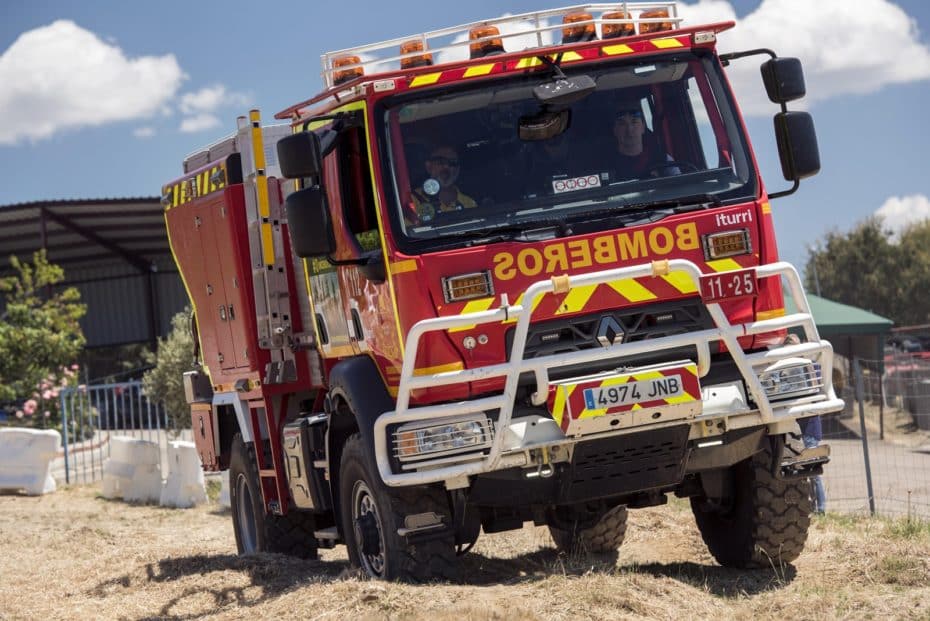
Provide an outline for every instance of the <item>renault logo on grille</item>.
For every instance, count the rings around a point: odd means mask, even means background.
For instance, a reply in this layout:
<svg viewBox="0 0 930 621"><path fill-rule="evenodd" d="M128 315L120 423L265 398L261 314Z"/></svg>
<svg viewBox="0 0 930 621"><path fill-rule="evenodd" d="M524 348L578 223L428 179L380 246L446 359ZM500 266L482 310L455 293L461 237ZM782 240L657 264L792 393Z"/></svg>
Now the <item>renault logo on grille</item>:
<svg viewBox="0 0 930 621"><path fill-rule="evenodd" d="M597 337L598 342L604 347L608 347L615 344L622 342L624 334L623 329L613 316L605 316L600 321L598 326Z"/></svg>

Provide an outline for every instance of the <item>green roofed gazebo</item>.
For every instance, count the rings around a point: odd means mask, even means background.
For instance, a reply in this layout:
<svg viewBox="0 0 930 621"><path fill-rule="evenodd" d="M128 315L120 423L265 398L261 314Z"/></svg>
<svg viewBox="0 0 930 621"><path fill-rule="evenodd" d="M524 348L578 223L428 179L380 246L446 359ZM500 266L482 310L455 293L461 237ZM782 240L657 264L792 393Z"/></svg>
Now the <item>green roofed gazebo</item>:
<svg viewBox="0 0 930 621"><path fill-rule="evenodd" d="M831 342L835 352L843 355L851 359L855 357L877 361L882 361L884 342L891 330L893 321L863 309L829 300L813 294L808 294L808 299L814 319L821 337ZM796 308L791 297L786 295L785 308L787 314L796 312Z"/></svg>

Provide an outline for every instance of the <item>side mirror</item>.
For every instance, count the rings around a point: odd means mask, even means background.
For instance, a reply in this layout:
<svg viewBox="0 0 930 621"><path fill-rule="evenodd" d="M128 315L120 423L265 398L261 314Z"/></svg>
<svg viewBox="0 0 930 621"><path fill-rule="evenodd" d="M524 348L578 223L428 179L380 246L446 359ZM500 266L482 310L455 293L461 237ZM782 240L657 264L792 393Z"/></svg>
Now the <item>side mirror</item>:
<svg viewBox="0 0 930 621"><path fill-rule="evenodd" d="M324 192L319 186L313 186L291 193L287 198L285 203L292 248L297 257L305 258L327 256L334 252L336 247L333 229L328 210Z"/></svg>
<svg viewBox="0 0 930 621"><path fill-rule="evenodd" d="M773 103L782 104L799 99L805 96L806 90L802 67L799 58L786 58L776 57L765 62L760 67L764 85L769 98Z"/></svg>
<svg viewBox="0 0 930 621"><path fill-rule="evenodd" d="M319 176L321 169L321 151L319 137L313 132L306 131L288 136L278 141L277 146L277 152L282 176L291 179Z"/></svg>
<svg viewBox="0 0 930 621"><path fill-rule="evenodd" d="M523 141L538 141L550 139L562 133L569 127L571 117L570 110L566 109L557 112L545 111L534 114L520 117L518 124L518 136Z"/></svg>
<svg viewBox="0 0 930 621"><path fill-rule="evenodd" d="M773 118L778 150L784 178L788 181L797 181L817 174L821 168L818 146L812 118L808 112L790 111L776 114Z"/></svg>

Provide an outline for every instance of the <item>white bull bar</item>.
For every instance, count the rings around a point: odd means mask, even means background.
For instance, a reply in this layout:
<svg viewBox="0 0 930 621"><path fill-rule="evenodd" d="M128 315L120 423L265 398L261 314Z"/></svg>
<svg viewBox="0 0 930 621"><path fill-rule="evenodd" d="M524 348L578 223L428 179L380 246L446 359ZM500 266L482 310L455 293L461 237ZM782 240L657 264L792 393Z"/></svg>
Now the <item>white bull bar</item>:
<svg viewBox="0 0 930 621"><path fill-rule="evenodd" d="M716 328L527 360L523 359L532 311L538 297L551 293L566 293L573 288L641 277L653 277L679 272L688 276L698 291L703 273L694 262L677 259L571 276L559 276L533 283L524 293L521 304L510 305L504 295L500 307L492 310L423 320L413 326L408 335L395 410L381 415L375 421L374 440L378 470L388 486L405 486L457 480L467 476L528 464L524 449L503 454L504 431L510 424L520 375L529 371L535 375L537 390L531 398L534 405L545 404L549 390L549 369L687 346L696 346L698 354L698 375L704 377L710 365L709 343L723 341L741 374L758 409L763 424L838 411L844 402L836 397L832 384L832 345L820 339L796 269L786 261L754 267L758 278L784 276L798 312L790 315L735 325L729 323L718 302L705 305ZM393 473L390 464L388 426L485 412L499 410L495 433L487 455L458 455L453 458L419 461L415 472ZM479 324L509 321L517 319L509 360L499 364L427 375L414 375L420 339L426 333ZM820 357L823 387L817 397L800 399L774 410L753 367L792 357ZM459 402L411 407L409 403L411 390L471 382L502 376L506 378L503 394ZM791 327L802 327L806 342L751 354L744 353L737 338ZM449 460L468 461L450 465Z"/></svg>

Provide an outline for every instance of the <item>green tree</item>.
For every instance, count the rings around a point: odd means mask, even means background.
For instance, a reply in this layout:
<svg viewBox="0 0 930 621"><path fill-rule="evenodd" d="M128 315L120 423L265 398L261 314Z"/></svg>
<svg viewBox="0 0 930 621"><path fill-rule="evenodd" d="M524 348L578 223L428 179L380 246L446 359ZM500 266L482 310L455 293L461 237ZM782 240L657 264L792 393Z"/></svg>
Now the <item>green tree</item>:
<svg viewBox="0 0 930 621"><path fill-rule="evenodd" d="M13 256L9 259L15 273L0 279L0 293L5 303L5 309L0 318L0 401L10 401L32 396L41 382L75 360L86 342L78 320L86 314L86 306L80 303L80 293L76 288L70 287L55 291L54 287L64 280L63 268L49 262L43 249L34 254L32 263L24 262Z"/></svg>
<svg viewBox="0 0 930 621"><path fill-rule="evenodd" d="M172 330L166 339L159 339L157 353L149 355L149 362L156 365L143 375L143 387L150 400L163 403L173 429L189 428L191 424L190 413L183 386L183 373L194 368L194 341L190 326L191 310L188 308L172 317Z"/></svg>
<svg viewBox="0 0 930 621"><path fill-rule="evenodd" d="M908 227L901 232L899 244L901 271L900 276L901 282L900 295L896 305L900 310L900 314L893 317L898 325L917 325L930 323L930 221L924 221Z"/></svg>
<svg viewBox="0 0 930 621"><path fill-rule="evenodd" d="M858 225L848 233L830 232L817 249L809 251L805 272L805 285L808 291L816 291L815 273L823 296L833 301L865 308L880 315L897 320L896 312L900 311L901 277L901 250L891 239L891 231L884 229L881 218L871 217Z"/></svg>

